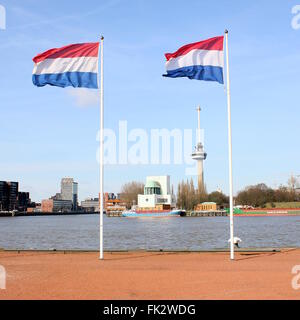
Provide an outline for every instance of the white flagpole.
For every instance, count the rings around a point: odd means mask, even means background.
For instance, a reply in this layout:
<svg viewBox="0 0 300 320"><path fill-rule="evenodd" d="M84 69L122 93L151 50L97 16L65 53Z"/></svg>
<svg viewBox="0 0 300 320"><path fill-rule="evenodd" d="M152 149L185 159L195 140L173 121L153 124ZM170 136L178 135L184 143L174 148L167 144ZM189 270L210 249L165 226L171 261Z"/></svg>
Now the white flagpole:
<svg viewBox="0 0 300 320"><path fill-rule="evenodd" d="M226 57L227 73L226 71L227 77L227 95L228 117L228 134L229 156L229 183L230 205L230 241L230 259L234 261L234 233L233 212L233 184L232 163L232 140L231 119L231 106L230 85L229 63L228 44L228 30L225 30L226 48Z"/></svg>
<svg viewBox="0 0 300 320"><path fill-rule="evenodd" d="M101 36L101 46L100 51L101 49L100 58L100 193L99 197L100 203L100 257L98 258L103 259L103 212L104 208L103 197L103 179L104 163L103 165L104 159L104 152L103 148L104 140L104 102L103 81L103 46L104 38L105 37Z"/></svg>

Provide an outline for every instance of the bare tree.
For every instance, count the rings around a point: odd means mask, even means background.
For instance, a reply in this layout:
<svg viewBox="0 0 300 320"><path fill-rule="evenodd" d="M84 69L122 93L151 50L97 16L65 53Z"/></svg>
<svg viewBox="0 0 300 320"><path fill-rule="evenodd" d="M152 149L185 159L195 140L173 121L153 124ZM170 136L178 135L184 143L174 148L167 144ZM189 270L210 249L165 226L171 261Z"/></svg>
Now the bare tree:
<svg viewBox="0 0 300 320"><path fill-rule="evenodd" d="M205 187L200 190L195 189L193 179L190 179L190 181L183 181L178 185L177 196L177 207L187 210L193 210L196 205L202 202L208 201L207 200L207 196L206 189Z"/></svg>
<svg viewBox="0 0 300 320"><path fill-rule="evenodd" d="M122 186L121 191L121 200L125 202L127 207L127 208L131 208L132 205L137 203L138 194L144 194L144 184L140 182L132 181L134 182L127 183Z"/></svg>

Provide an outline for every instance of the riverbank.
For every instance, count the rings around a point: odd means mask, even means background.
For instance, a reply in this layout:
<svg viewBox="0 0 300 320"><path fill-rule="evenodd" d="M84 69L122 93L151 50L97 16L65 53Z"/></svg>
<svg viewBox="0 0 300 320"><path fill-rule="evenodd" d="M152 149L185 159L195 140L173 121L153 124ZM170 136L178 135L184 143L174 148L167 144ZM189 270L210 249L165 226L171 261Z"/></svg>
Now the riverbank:
<svg viewBox="0 0 300 320"><path fill-rule="evenodd" d="M98 252L46 252L32 251L28 252L6 251L0 251L0 264L5 267L7 274L6 290L0 290L0 299L169 299L300 299L300 290L294 290L291 284L293 276L292 268L300 263L300 249L284 249L279 252L266 251L258 252L236 252L236 261L230 261L228 252L134 252L105 252L105 260L98 260Z"/></svg>
<svg viewBox="0 0 300 320"><path fill-rule="evenodd" d="M77 211L73 211L71 212L0 212L0 217L25 217L44 216L67 216L86 215L91 215L98 214L99 216L99 212L89 212Z"/></svg>
<svg viewBox="0 0 300 320"><path fill-rule="evenodd" d="M251 210L235 212L233 217L281 217L296 216L300 216L300 210L291 209L285 210L265 210L259 209L257 210ZM99 215L99 212L84 212L81 211L77 212L67 212L61 213L55 212L51 213L47 212L35 212L31 213L25 212L0 212L0 217L23 217L46 216L66 216L89 215ZM220 210L218 211L190 211L184 212L179 216L184 217L225 217L230 216L228 212L224 210ZM115 212L104 213L108 217L123 217L122 212L117 211ZM153 218L151 215L149 218Z"/></svg>
<svg viewBox="0 0 300 320"><path fill-rule="evenodd" d="M247 210L243 209L235 209L234 212L234 217L241 216L246 217L244 216L252 217L263 216L274 217L295 216L300 216L300 209L298 208L267 208L263 209L262 208L258 209L251 209Z"/></svg>

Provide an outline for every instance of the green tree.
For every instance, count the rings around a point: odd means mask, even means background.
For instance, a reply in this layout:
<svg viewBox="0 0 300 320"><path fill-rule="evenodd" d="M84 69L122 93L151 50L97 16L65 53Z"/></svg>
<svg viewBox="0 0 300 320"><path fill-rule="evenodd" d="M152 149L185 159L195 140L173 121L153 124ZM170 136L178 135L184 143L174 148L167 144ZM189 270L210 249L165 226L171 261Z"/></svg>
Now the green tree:
<svg viewBox="0 0 300 320"><path fill-rule="evenodd" d="M208 201L217 203L219 205L228 205L229 203L229 198L224 194L218 191L214 191L208 195Z"/></svg>
<svg viewBox="0 0 300 320"><path fill-rule="evenodd" d="M249 186L244 189L244 190L239 192L236 198L236 204L243 205L250 205L256 207L265 207L266 203L273 202L275 198L275 194L274 190L266 186L266 185L262 183L254 186Z"/></svg>

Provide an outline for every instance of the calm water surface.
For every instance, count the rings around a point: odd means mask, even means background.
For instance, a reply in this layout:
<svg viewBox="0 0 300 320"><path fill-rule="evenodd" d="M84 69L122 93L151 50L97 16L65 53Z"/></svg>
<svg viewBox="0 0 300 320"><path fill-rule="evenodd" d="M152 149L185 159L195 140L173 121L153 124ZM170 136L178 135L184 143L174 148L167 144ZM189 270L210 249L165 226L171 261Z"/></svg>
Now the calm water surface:
<svg viewBox="0 0 300 320"><path fill-rule="evenodd" d="M111 218L104 217L104 230L105 250L124 249L128 250L139 249L178 249L191 250L228 248L229 230L229 218L221 217L182 218L178 217L164 218ZM79 215L77 216L52 216L30 217L14 217L0 218L0 248L13 249L94 249L99 249L99 215ZM300 247L300 216L292 217L235 217L235 235L242 239L242 247Z"/></svg>

